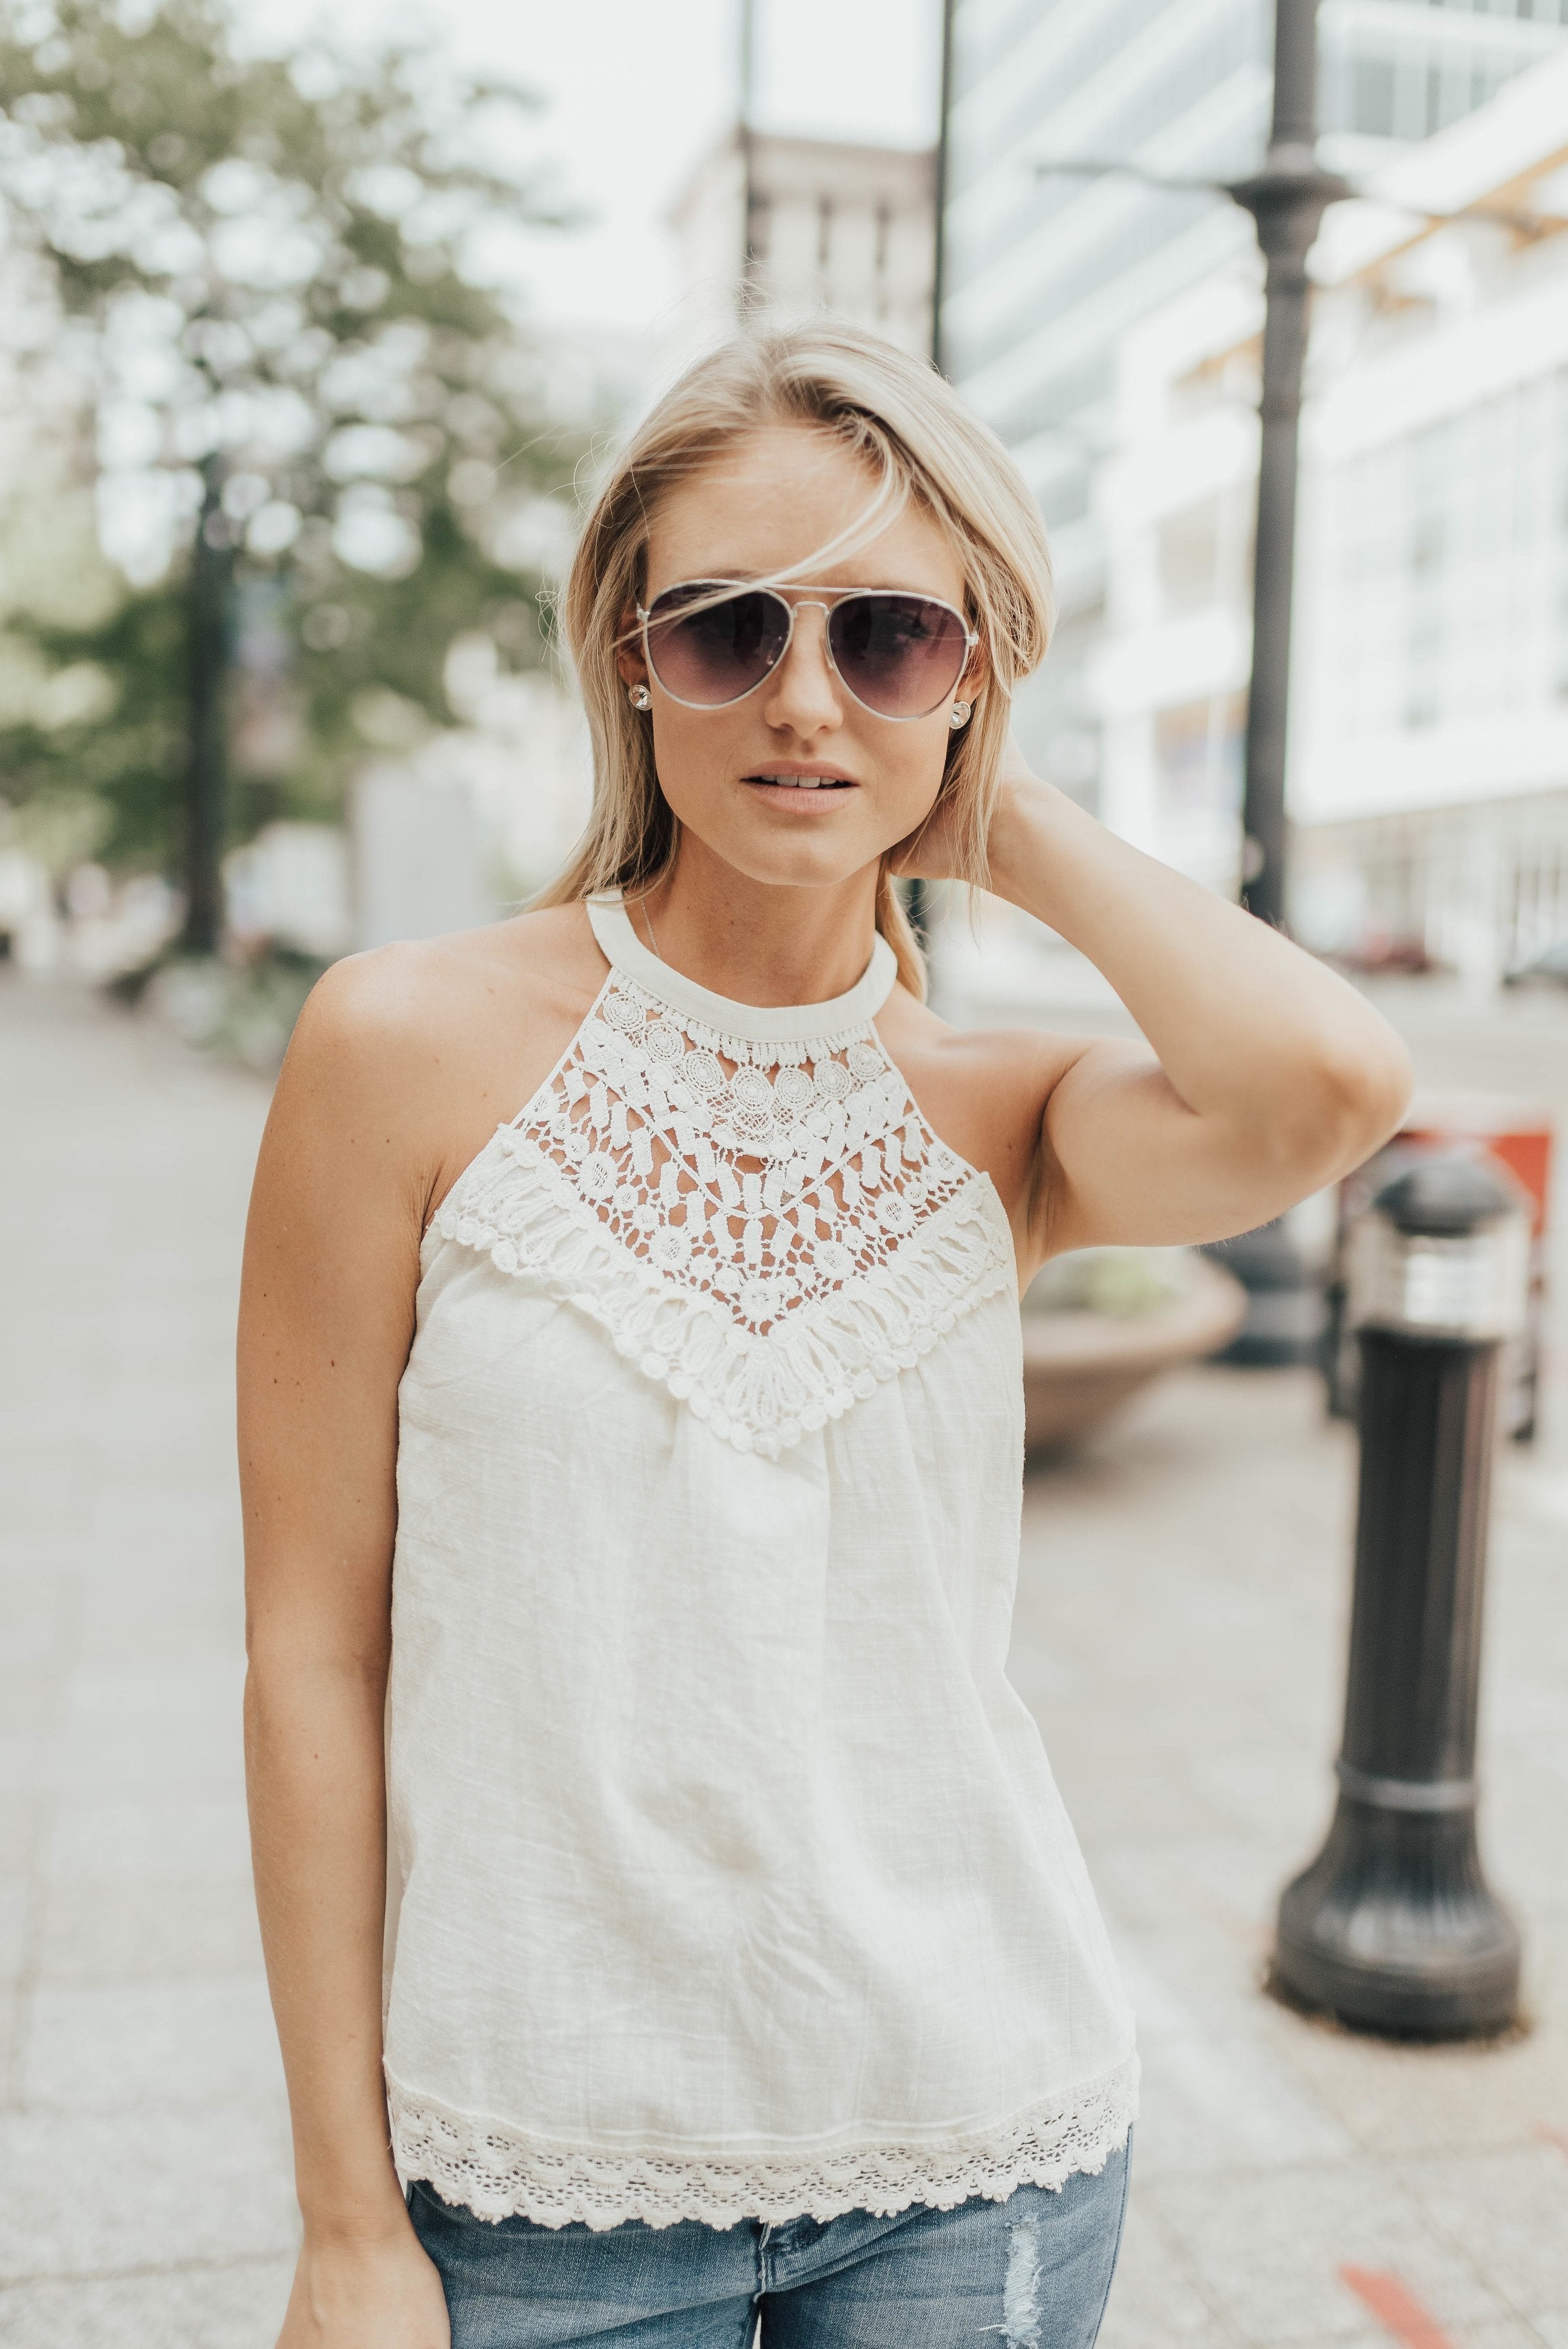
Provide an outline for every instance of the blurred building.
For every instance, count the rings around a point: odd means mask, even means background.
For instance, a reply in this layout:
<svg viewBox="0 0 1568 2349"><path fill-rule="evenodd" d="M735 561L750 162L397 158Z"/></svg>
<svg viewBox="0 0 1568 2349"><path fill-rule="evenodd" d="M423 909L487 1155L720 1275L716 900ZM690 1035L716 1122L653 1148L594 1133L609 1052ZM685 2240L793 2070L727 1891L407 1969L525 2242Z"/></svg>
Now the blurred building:
<svg viewBox="0 0 1568 2349"><path fill-rule="evenodd" d="M1254 165L1266 140L1271 97L1272 8L1268 0L957 0L944 342L953 378L1014 450L1052 526L1064 611L1054 656L1019 704L1020 738L1037 765L1139 837L1182 843L1180 859L1210 873L1235 850L1236 697L1245 681L1245 576L1249 566L1260 274L1251 219L1221 198L1150 189L1128 179L1041 175L1041 162L1075 158L1131 161L1148 172L1229 178ZM1568 0L1322 0L1324 160L1360 180L1397 168L1568 46ZM1409 295L1402 332L1441 305L1435 292ZM1155 445L1179 414L1193 427L1180 446ZM1144 529L1134 514L1160 505L1158 529Z"/></svg>
<svg viewBox="0 0 1568 2349"><path fill-rule="evenodd" d="M336 825L280 820L262 827L251 841L227 854L223 868L227 929L230 939L243 952L281 947L328 962L363 941L356 939L348 840Z"/></svg>
<svg viewBox="0 0 1568 2349"><path fill-rule="evenodd" d="M1292 917L1307 942L1372 961L1438 961L1486 980L1568 933L1568 47L1419 149L1363 178L1381 200L1335 208L1313 255L1316 292L1305 408L1290 789L1297 841ZM1085 688L1104 728L1100 804L1116 828L1217 886L1234 887L1250 622L1260 290L1253 258L1243 254L1156 310L1120 340L1114 372L1116 453L1101 462L1096 485L1105 591Z"/></svg>
<svg viewBox="0 0 1568 2349"><path fill-rule="evenodd" d="M493 918L496 909L484 888L483 840L473 797L463 786L430 779L412 764L389 762L365 768L354 781L351 829L356 943L362 948L475 928Z"/></svg>
<svg viewBox="0 0 1568 2349"><path fill-rule="evenodd" d="M748 312L790 322L825 312L848 318L922 356L930 349L935 158L931 150L800 138L738 128L706 156L671 209L684 292L682 336L708 343L732 330L742 302Z"/></svg>
<svg viewBox="0 0 1568 2349"><path fill-rule="evenodd" d="M1314 395L1307 417L1300 676L1290 804L1298 831L1298 922L1325 946L1433 958L1488 979L1568 935L1568 49L1389 175L1407 199L1438 212L1506 210L1538 231L1478 217L1445 226L1348 207L1324 240Z"/></svg>

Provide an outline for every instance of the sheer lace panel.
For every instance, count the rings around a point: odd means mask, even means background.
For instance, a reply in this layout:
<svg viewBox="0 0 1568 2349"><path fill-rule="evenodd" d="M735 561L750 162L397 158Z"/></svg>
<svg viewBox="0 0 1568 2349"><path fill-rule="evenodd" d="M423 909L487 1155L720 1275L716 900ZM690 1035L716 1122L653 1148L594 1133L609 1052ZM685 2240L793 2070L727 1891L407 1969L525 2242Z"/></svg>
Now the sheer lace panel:
<svg viewBox="0 0 1568 2349"><path fill-rule="evenodd" d="M618 1345L739 1448L777 1453L912 1362L959 1315L1014 1279L1012 1237L992 1185L932 1134L869 1025L792 1044L728 1036L678 1010L615 968L566 1057L532 1102L458 1184L435 1221L443 1236L489 1249L504 1270L545 1276L612 1330Z"/></svg>
<svg viewBox="0 0 1568 2349"><path fill-rule="evenodd" d="M1110 2073L997 2125L916 2143L888 2141L732 2154L575 2147L455 2110L388 2078L393 2147L400 2176L431 2183L444 2199L493 2220L518 2213L547 2227L579 2222L599 2230L635 2219L658 2229L690 2218L722 2230L748 2218L781 2224L802 2214L822 2222L854 2209L887 2216L917 2203L949 2209L975 2196L1002 2200L1024 2182L1058 2189L1073 2173L1097 2174L1125 2140L1137 2116L1138 2064L1130 2055Z"/></svg>

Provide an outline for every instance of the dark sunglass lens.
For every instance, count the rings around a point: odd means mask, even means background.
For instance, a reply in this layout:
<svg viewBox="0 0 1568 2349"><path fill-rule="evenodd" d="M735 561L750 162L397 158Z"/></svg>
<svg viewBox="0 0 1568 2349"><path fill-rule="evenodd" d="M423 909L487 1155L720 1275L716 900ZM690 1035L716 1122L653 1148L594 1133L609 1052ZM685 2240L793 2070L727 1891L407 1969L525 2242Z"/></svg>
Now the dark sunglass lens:
<svg viewBox="0 0 1568 2349"><path fill-rule="evenodd" d="M673 698L691 704L715 708L739 698L762 681L780 659L788 636L789 611L778 597L763 590L725 595L713 586L700 583L660 595L650 610L648 626L649 654L658 679Z"/></svg>
<svg viewBox="0 0 1568 2349"><path fill-rule="evenodd" d="M906 719L929 714L954 689L962 672L967 650L966 633L958 615L945 605L911 595L868 594L853 596L836 607L829 621L829 638L836 664L848 688L872 710L888 717Z"/></svg>

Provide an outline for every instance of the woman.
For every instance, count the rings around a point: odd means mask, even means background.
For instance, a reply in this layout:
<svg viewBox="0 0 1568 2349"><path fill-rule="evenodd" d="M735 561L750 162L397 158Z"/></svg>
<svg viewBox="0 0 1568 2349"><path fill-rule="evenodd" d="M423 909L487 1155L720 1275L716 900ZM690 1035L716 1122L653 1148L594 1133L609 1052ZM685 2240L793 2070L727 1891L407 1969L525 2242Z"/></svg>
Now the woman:
<svg viewBox="0 0 1568 2349"><path fill-rule="evenodd" d="M249 1234L242 1334L242 1431L251 1598L248 1738L259 1901L291 2098L305 2235L282 2349L519 2349L595 2341L742 2348L904 2349L995 2340L1024 2349L1088 2349L1116 2261L1136 2091L1132 2021L1034 1726L1002 1675L1018 1542L1022 1427L1018 1290L1047 1255L1092 1244L1203 1241L1256 1225L1366 1158L1396 1124L1409 1082L1402 1047L1356 994L1263 926L1125 844L1026 771L1007 743L1009 694L1046 649L1050 572L1034 505L1002 448L929 370L852 330L817 327L735 344L692 369L634 436L589 514L566 597L566 631L594 730L596 806L580 854L541 909L488 929L344 961L317 988L292 1046L262 1152ZM982 880L1089 955L1148 1042L953 1032L930 1012L892 874Z"/></svg>

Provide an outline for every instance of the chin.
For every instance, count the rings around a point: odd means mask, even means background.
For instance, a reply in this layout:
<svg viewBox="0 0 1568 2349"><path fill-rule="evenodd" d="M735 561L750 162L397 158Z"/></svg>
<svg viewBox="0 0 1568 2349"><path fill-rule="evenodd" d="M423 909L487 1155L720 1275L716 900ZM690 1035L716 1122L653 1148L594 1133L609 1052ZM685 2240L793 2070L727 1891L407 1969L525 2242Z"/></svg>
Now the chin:
<svg viewBox="0 0 1568 2349"><path fill-rule="evenodd" d="M763 836L749 830L741 836L707 843L712 852L747 878L764 886L828 888L843 885L880 859L884 850L880 843L864 839L784 839L774 833Z"/></svg>

